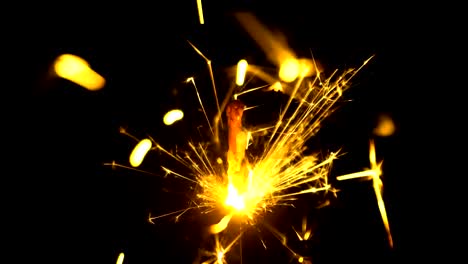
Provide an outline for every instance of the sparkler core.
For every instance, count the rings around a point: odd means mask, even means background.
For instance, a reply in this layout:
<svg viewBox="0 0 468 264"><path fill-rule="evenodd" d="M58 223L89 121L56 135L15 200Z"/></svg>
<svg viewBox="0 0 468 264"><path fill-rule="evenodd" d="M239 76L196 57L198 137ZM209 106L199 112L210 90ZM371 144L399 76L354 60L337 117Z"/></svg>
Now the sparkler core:
<svg viewBox="0 0 468 264"><path fill-rule="evenodd" d="M149 217L150 222L158 218L177 214L176 219L191 209L203 209L205 214L221 207L226 210L219 222L210 226L209 233L215 234L216 242L215 251L210 255L211 260L203 263L225 263L225 257L229 250L241 237L243 230L225 246L218 241L218 234L226 230L233 216L239 217L242 223L253 225L260 222L259 216L277 206L290 206L299 195L322 192L337 192L331 186L328 179L331 165L338 156L338 152L330 152L326 157L316 154L305 154L308 140L315 135L320 128L322 121L334 111L335 104L339 101L343 93L349 86L349 82L373 56L368 59L357 69L352 68L340 73L336 71L324 79L314 59L298 59L294 56L289 56L290 60L276 60L279 71L277 77L265 72L258 66L248 65L246 61L239 63L237 87L243 86L245 79L245 67L249 67L251 73L268 83L265 87L270 86L266 90L272 90L283 93L289 97L287 104L282 109L276 124L253 131L246 130L242 124L244 112L249 108L236 97L260 89L256 88L241 91L233 96L235 100L228 103L228 96L223 103L227 119L228 131L227 171L221 158L212 159L203 143L188 142L191 151L187 151L182 155L166 150L159 144L148 139L144 148L136 148L134 162L130 162L134 168L141 163L147 151L154 149L166 154L192 171L192 175L187 176L161 165L164 171L199 187L197 194L192 206L155 217ZM210 61L194 45L189 42L196 52L205 59L209 69L218 111L213 125L209 120L201 99L193 77L187 79L194 87L208 125L215 139L218 140L218 126L223 124L221 117L223 112L219 105ZM371 149L371 169L338 177L338 181L358 177L368 177L373 179L375 188L379 198L381 185L380 178L380 168ZM246 155L251 137L257 132L268 135L268 139L260 144L262 149L260 155ZM265 225L300 262L307 263L307 259L289 248L284 235L273 228ZM300 240L308 240L312 232L304 228L302 237L298 235ZM379 206L384 217L383 199L379 199Z"/></svg>

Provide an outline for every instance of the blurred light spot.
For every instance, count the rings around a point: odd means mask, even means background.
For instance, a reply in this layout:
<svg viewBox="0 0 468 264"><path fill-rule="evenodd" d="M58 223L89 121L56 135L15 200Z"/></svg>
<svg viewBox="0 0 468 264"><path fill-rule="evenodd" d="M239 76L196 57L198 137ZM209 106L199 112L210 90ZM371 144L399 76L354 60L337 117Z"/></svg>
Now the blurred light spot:
<svg viewBox="0 0 468 264"><path fill-rule="evenodd" d="M396 128L394 123L391 117L390 116L385 114L381 114L378 119L377 126L374 128L373 133L378 136L385 137L392 135L395 132Z"/></svg>
<svg viewBox="0 0 468 264"><path fill-rule="evenodd" d="M170 125L171 125L177 121L178 121L182 119L184 115L182 111L178 109L174 109L166 113L163 119L164 124L169 126Z"/></svg>
<svg viewBox="0 0 468 264"><path fill-rule="evenodd" d="M236 83L238 86L242 86L244 83L247 70L248 66L248 62L244 59L243 59L238 62L237 67Z"/></svg>
<svg viewBox="0 0 468 264"><path fill-rule="evenodd" d="M124 258L124 253L122 253L124 252L120 253L117 259L116 264L123 264Z"/></svg>
<svg viewBox="0 0 468 264"><path fill-rule="evenodd" d="M131 154L129 159L131 166L136 167L140 166L143 160L148 152L151 148L152 144L151 140L147 139L143 139L136 145Z"/></svg>
<svg viewBox="0 0 468 264"><path fill-rule="evenodd" d="M87 62L83 59L77 56L69 54L63 54L56 59L54 63L54 70L57 75L62 78L66 79L79 85L89 90L94 91L98 90L104 87L105 83L105 79L92 69Z"/></svg>
<svg viewBox="0 0 468 264"><path fill-rule="evenodd" d="M309 77L311 76L315 73L315 69L313 61L310 59L304 58L302 58L298 60L299 66L299 75L302 77Z"/></svg>
<svg viewBox="0 0 468 264"><path fill-rule="evenodd" d="M274 83L270 86L268 90L271 90L277 92L283 92L283 88L281 83L280 82L276 82Z"/></svg>
<svg viewBox="0 0 468 264"><path fill-rule="evenodd" d="M299 76L300 70L300 66L298 60L294 58L290 58L292 59L288 59L281 63L279 71L279 78L283 81L288 83L293 81Z"/></svg>
<svg viewBox="0 0 468 264"><path fill-rule="evenodd" d="M219 157L218 156L217 160L216 160L218 164L223 164L223 160Z"/></svg>

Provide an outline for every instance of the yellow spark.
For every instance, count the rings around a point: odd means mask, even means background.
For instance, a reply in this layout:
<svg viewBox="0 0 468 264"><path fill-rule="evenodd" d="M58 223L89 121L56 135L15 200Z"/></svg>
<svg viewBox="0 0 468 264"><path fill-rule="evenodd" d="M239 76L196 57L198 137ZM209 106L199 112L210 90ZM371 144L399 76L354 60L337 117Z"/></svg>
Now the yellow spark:
<svg viewBox="0 0 468 264"><path fill-rule="evenodd" d="M105 79L91 68L88 62L81 58L75 55L69 54L63 54L56 59L54 63L54 70L57 75L62 78L66 79L79 85L89 90L94 91L99 90L104 87L105 83Z"/></svg>
<svg viewBox="0 0 468 264"><path fill-rule="evenodd" d="M169 126L182 119L184 115L183 111L179 109L174 109L169 111L164 115L163 120L164 124Z"/></svg>
<svg viewBox="0 0 468 264"><path fill-rule="evenodd" d="M213 135L214 133L206 111L205 109L202 101L197 87L195 81L193 77L189 77L186 81L187 82L191 82L193 85L199 102L205 117L207 121L207 123Z"/></svg>
<svg viewBox="0 0 468 264"><path fill-rule="evenodd" d="M234 214L229 214L225 216L224 216L219 223L215 224L210 227L210 232L213 234L217 234L226 229L228 224L231 219L233 215Z"/></svg>
<svg viewBox="0 0 468 264"><path fill-rule="evenodd" d="M292 205L292 201L299 195L322 192L337 192L329 183L328 177L332 163L338 156L338 152L332 152L325 156L316 153L306 154L308 140L316 134L323 120L332 113L351 80L372 57L367 60L358 69L348 69L341 73L337 70L325 78L317 70L315 61L296 59L295 55L280 38L276 38L259 24L251 21L254 27L248 32L257 36L256 40L267 51L271 51L270 58L280 70L284 84L278 81L278 76L269 74L254 65L249 65L249 72L267 82L270 88L284 93L290 97L286 105L281 111L275 126L259 130L263 132L254 140L262 146L262 153L258 155L248 155L251 137L256 133L250 132L242 127L242 114L237 113L232 117L228 116L228 125L233 136L229 135L229 149L223 158L219 158L219 153L213 154L209 148L210 144L188 142L189 148L181 154L168 151L153 141L155 148L191 170L191 175L184 175L166 167L161 166L166 175L170 174L196 184L196 205L154 217L149 217L148 221L171 215L178 214L177 218L188 210L204 208L204 214L219 209L224 213L218 223L210 226L209 233L216 235L216 250L209 256L213 258L205 263L225 263L225 255L241 236L241 231L228 247L222 247L217 236L224 232L229 232L230 222L236 216L243 224L252 225L258 223L262 215L280 205ZM226 106L228 113L232 93L228 93L221 107L219 103L210 60L197 48L189 42L192 47L207 63L216 101L217 111L212 127L201 100L193 78L188 78L186 82L192 82L196 90L199 101L215 139L219 141L218 124L222 126L222 115ZM372 169L339 177L339 180L366 176L374 179L374 188L381 187L376 179L380 176L380 164L376 165L375 157L371 161ZM286 236L267 224L263 223L297 259L306 260L294 252L287 244ZM303 228L299 239L308 240L311 235L311 229ZM242 112L249 107L245 106L233 110ZM244 17L244 22L248 21L251 17ZM236 85L245 84L237 80ZM223 160L227 161L227 169ZM382 215L386 212L381 208ZM248 89L242 93L252 91Z"/></svg>
<svg viewBox="0 0 468 264"><path fill-rule="evenodd" d="M294 58L290 58L282 62L280 66L279 73L279 78L283 81L288 83L292 82L299 76L300 68L298 60Z"/></svg>
<svg viewBox="0 0 468 264"><path fill-rule="evenodd" d="M124 252L120 253L117 259L116 264L123 264L124 258L124 253L122 253Z"/></svg>
<svg viewBox="0 0 468 264"><path fill-rule="evenodd" d="M187 154L183 157L163 151L189 168L195 173L195 180L201 188L197 196L201 200L201 204L208 208L222 207L228 211L218 224L212 226L211 233L217 233L225 230L234 214L245 218L247 223L255 223L258 216L279 204L288 204L294 196L311 193L334 191L328 183L328 174L333 160L337 158L337 153L332 153L322 160L317 154L303 155L307 140L315 134L321 123L332 111L335 104L342 95L343 90L347 88L343 83L347 83L356 72L350 69L337 77L333 74L329 79L319 80L319 75L312 78L301 77L294 85L287 107L295 105L295 110L287 117L284 110L272 133L268 132L269 140L266 144L262 155L247 161L248 165L245 169L241 169L248 143L252 133L243 132L239 131L234 140L236 155L227 153L227 157L229 168L225 171L223 164L210 159L203 144L196 146L189 143L194 155ZM174 171L163 167L166 172L177 175ZM233 157L238 157L236 162Z"/></svg>
<svg viewBox="0 0 468 264"><path fill-rule="evenodd" d="M140 166L143 160L148 152L151 148L152 147L152 143L150 139L144 138L146 139L141 140L134 148L129 158L129 160L130 164L134 167L136 167Z"/></svg>
<svg viewBox="0 0 468 264"><path fill-rule="evenodd" d="M199 18L200 24L204 24L204 18L203 13L202 2L201 0L197 0L197 6Z"/></svg>
<svg viewBox="0 0 468 264"><path fill-rule="evenodd" d="M212 86L216 102L218 113L221 113L221 109L219 104L216 86L215 84L213 70L211 62L211 60L206 57L198 48L189 41L188 42L197 53L206 61L210 75L210 78L212 82ZM221 122L222 124L222 118L220 118Z"/></svg>
<svg viewBox="0 0 468 264"><path fill-rule="evenodd" d="M393 241L391 233L388 219L385 206L382 195L382 191L383 185L382 181L380 177L382 173L381 169L382 161L377 163L376 157L375 144L373 140L370 140L369 158L371 166L370 170L339 176L336 178L339 180L344 180L362 177L368 177L373 181L373 186L382 220L386 230L389 243L390 247L393 247Z"/></svg>
<svg viewBox="0 0 468 264"><path fill-rule="evenodd" d="M242 86L244 83L247 70L248 64L248 62L244 59L243 59L238 62L237 66L236 85L238 86Z"/></svg>

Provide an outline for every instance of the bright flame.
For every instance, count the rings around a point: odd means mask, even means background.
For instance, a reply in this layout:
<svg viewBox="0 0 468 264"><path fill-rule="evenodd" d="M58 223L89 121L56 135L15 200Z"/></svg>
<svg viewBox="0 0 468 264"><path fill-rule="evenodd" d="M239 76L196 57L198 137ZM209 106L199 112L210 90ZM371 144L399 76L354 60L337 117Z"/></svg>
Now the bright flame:
<svg viewBox="0 0 468 264"><path fill-rule="evenodd" d="M75 83L89 90L94 91L98 90L104 87L105 83L105 79L92 69L87 62L83 59L75 55L67 54L63 54L57 58L54 64L54 70L57 75L62 78L66 79Z"/></svg>
<svg viewBox="0 0 468 264"><path fill-rule="evenodd" d="M173 124L178 121L182 119L184 115L183 111L178 109L168 111L164 116L163 119L164 124L168 126Z"/></svg>
<svg viewBox="0 0 468 264"><path fill-rule="evenodd" d="M129 158L129 163L130 161L131 166L136 167L140 166L146 155L151 148L152 147L152 143L150 139L143 139L135 146Z"/></svg>

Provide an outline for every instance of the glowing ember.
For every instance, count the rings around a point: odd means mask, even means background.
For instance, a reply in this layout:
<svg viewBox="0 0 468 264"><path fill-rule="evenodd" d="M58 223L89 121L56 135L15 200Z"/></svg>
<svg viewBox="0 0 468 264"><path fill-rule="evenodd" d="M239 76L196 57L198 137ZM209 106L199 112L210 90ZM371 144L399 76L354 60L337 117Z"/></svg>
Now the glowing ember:
<svg viewBox="0 0 468 264"><path fill-rule="evenodd" d="M54 70L57 75L62 78L66 79L75 83L89 90L95 91L100 89L104 87L105 83L105 79L91 68L89 64L83 59L75 55L69 54L63 54L57 58L54 64Z"/></svg>
<svg viewBox="0 0 468 264"><path fill-rule="evenodd" d="M134 167L136 167L140 166L149 150L151 149L152 145L152 144L151 140L147 139L143 139L135 146L129 158L129 160L130 164Z"/></svg>

